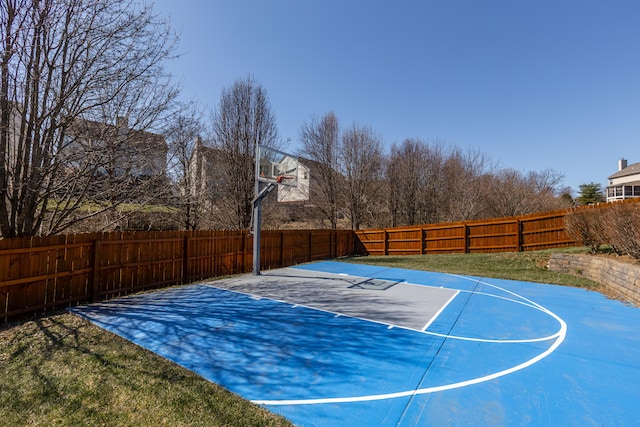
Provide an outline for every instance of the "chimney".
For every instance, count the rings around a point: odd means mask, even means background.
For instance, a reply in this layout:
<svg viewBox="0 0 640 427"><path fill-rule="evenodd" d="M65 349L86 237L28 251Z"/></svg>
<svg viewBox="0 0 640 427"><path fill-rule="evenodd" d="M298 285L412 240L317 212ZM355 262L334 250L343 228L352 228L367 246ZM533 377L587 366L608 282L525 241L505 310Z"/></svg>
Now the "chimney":
<svg viewBox="0 0 640 427"><path fill-rule="evenodd" d="M623 158L621 158L618 163L618 171L620 171L626 168L627 168L627 160Z"/></svg>
<svg viewBox="0 0 640 427"><path fill-rule="evenodd" d="M128 133L128 117L117 116L116 119L116 127L118 134L119 137L123 137L127 135Z"/></svg>
<svg viewBox="0 0 640 427"><path fill-rule="evenodd" d="M118 116L116 119L116 126L119 128L128 128L128 118L126 117Z"/></svg>

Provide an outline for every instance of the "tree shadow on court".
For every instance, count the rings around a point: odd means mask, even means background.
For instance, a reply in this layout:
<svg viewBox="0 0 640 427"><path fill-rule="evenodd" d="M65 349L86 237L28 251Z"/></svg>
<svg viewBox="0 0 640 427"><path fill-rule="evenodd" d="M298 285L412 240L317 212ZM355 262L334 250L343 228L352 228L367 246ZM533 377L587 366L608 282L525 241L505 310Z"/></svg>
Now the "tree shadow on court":
<svg viewBox="0 0 640 427"><path fill-rule="evenodd" d="M323 398L341 396L354 396L410 390L416 387L441 344L443 339L400 328L389 329L386 325L275 301L203 286L188 286L108 302L77 309L77 313L102 327L181 365L247 398L255 400Z"/></svg>

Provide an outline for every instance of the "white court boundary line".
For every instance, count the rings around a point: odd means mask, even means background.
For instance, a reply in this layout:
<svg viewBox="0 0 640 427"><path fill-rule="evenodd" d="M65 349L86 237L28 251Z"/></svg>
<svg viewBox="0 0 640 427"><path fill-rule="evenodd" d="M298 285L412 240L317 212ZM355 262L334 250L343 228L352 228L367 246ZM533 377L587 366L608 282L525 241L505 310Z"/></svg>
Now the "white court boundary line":
<svg viewBox="0 0 640 427"><path fill-rule="evenodd" d="M546 350L531 359L507 369L502 370L491 374L454 383L391 393L345 397L309 399L269 400L252 400L254 404L269 405L306 405L336 403L347 403L383 400L427 394L460 388L492 380L528 368L553 353L562 343L566 339L567 326L563 319L544 307L516 293L484 281L464 276L452 275L456 277L477 282L507 293L521 300L521 301L489 294L479 293L485 295L503 299L528 306L539 310L555 319L560 325L558 332L544 339L534 339L538 341L555 339L554 343ZM529 340L489 340L450 336L441 334L429 333L449 339L453 339L488 342L504 343L509 342L533 342Z"/></svg>
<svg viewBox="0 0 640 427"><path fill-rule="evenodd" d="M420 331L421 332L426 333L426 329L430 326L453 300L460 294L460 290L456 290L456 291L451 297L432 317L423 327Z"/></svg>
<svg viewBox="0 0 640 427"><path fill-rule="evenodd" d="M293 309L300 307L315 311L321 312L334 315L336 317L344 317L385 326L389 329L397 328L420 333L425 333L424 331L406 326L398 325L372 319L356 316L308 305L264 296L216 286L212 284L205 284L201 285L219 290L246 296L257 301L262 300L267 300L290 306ZM458 291L456 295L460 292Z"/></svg>

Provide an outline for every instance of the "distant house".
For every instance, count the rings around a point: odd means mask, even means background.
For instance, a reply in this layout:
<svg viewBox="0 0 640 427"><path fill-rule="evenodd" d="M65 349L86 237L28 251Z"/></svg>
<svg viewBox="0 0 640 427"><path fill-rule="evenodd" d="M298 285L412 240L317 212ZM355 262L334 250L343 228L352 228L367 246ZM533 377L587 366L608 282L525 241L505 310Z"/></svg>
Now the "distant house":
<svg viewBox="0 0 640 427"><path fill-rule="evenodd" d="M212 187L212 182L216 180L227 179L227 177L220 176L219 169L220 171L219 162L224 161L224 157L219 149L205 146L202 144L202 140L198 137L196 141L191 159L192 189L192 194L207 194L209 189ZM297 174L297 187L283 185L278 186L276 190L278 203L290 203L303 204L309 201L310 197L311 176L312 162L305 159L300 158L298 162Z"/></svg>
<svg viewBox="0 0 640 427"><path fill-rule="evenodd" d="M208 194L211 187L211 181L215 179L219 168L216 166L218 162L217 157L217 151L210 147L204 146L201 137L197 136L193 151L189 160L190 187L188 190L192 196L203 194Z"/></svg>
<svg viewBox="0 0 640 427"><path fill-rule="evenodd" d="M56 180L69 181L76 178L83 179L110 177L132 185L151 178L165 178L168 145L162 135L129 128L127 118L119 117L111 124L79 118L69 119L69 123L57 123L56 127L39 129L30 129L27 122L29 118L20 104L10 103L7 122L5 164L7 169L13 171L17 169L20 158L31 151L29 144L41 143L32 139L31 133L38 132L50 146L49 152L51 165L48 170L56 170ZM84 191L83 186L79 186L75 188L79 193ZM59 131L63 137L62 141L58 140Z"/></svg>
<svg viewBox="0 0 640 427"><path fill-rule="evenodd" d="M303 204L310 201L311 175L312 162L302 158L298 158L297 179L297 186L280 186L277 190L277 200L281 203L292 203Z"/></svg>
<svg viewBox="0 0 640 427"><path fill-rule="evenodd" d="M618 171L610 176L608 177L609 183L607 187L606 198L607 202L632 198L640 198L640 163L636 163L629 165L626 159L620 159L618 163Z"/></svg>
<svg viewBox="0 0 640 427"><path fill-rule="evenodd" d="M73 168L75 163L79 161L84 163L88 161L96 165L96 174L101 175L127 176L136 180L162 176L165 171L168 150L168 146L163 136L158 134L129 128L127 118L118 117L115 124L106 124L90 120L76 119L66 132L68 144L65 148L64 156L68 159L67 167Z"/></svg>

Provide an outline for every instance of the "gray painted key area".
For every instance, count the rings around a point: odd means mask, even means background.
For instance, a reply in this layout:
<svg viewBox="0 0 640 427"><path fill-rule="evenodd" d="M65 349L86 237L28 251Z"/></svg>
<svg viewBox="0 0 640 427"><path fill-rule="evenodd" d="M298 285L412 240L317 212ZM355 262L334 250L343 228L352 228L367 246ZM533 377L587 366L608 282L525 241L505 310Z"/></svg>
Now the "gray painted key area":
<svg viewBox="0 0 640 427"><path fill-rule="evenodd" d="M209 286L251 295L255 297L271 299L327 311L338 314L420 331L430 323L436 314L456 295L457 291L450 289L405 283L389 278L370 278L347 276L329 273L305 271L303 276L296 268L285 268L262 273L260 276L244 276L208 282Z"/></svg>

